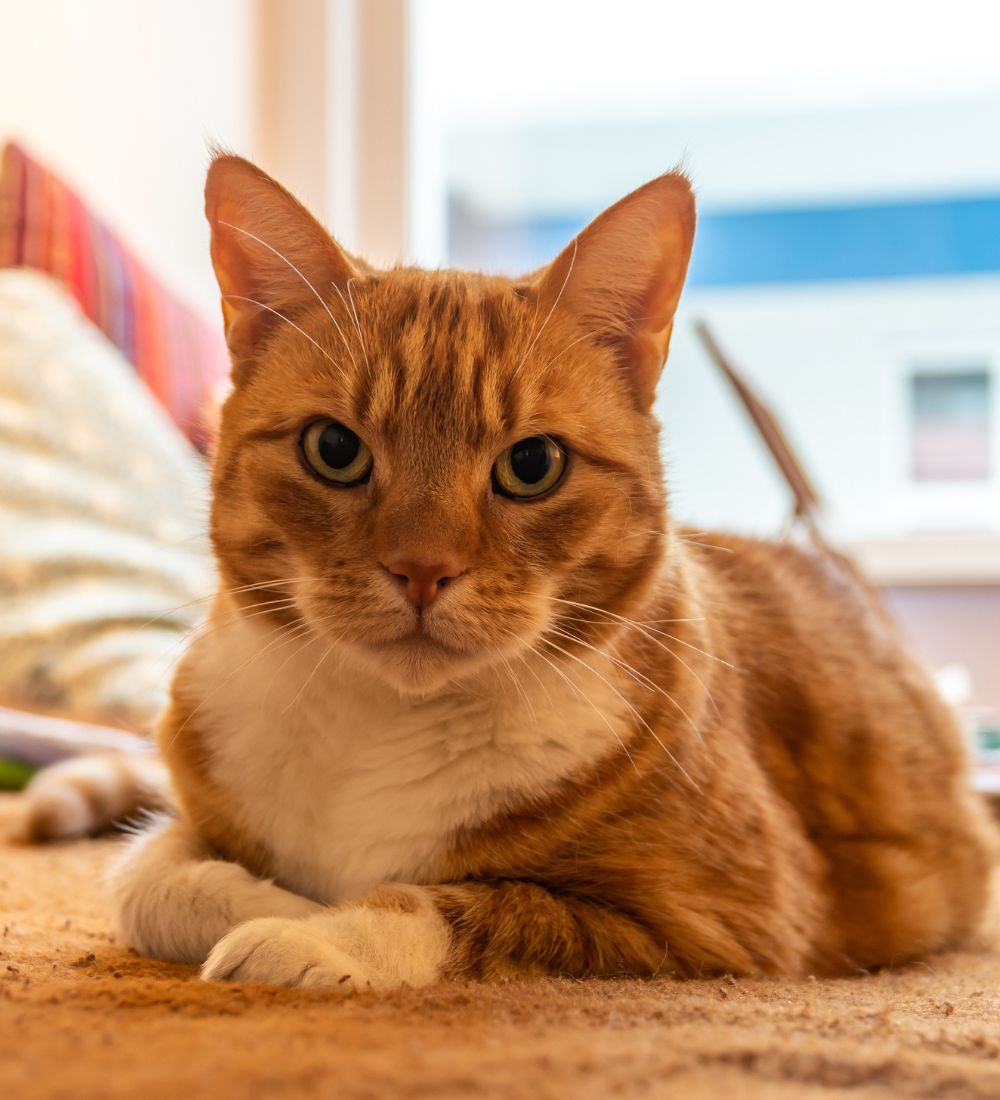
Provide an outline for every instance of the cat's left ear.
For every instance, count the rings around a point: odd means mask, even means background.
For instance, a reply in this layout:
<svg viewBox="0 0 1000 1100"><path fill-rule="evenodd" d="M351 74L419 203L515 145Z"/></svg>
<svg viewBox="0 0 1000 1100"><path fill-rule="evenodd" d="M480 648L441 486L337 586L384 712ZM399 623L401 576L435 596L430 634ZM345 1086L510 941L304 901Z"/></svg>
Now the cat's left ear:
<svg viewBox="0 0 1000 1100"><path fill-rule="evenodd" d="M652 180L597 216L537 278L532 289L537 293L542 317L550 310L568 311L577 317L600 342L613 346L628 377L638 407L646 411L653 402L656 384L667 354L673 320L686 275L695 232L695 202L690 185L685 176L675 172Z"/></svg>

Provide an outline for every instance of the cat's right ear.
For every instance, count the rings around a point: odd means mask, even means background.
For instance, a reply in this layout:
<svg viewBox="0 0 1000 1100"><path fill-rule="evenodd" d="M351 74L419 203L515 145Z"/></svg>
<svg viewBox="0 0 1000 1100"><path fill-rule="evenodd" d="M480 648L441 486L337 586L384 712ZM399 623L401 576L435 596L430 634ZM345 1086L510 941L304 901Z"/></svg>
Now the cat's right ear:
<svg viewBox="0 0 1000 1100"><path fill-rule="evenodd" d="M657 381L667 353L674 317L686 276L695 233L695 201L689 181L681 173L661 175L622 199L594 219L550 265L535 274L530 293L536 294L542 318L557 308L575 315L597 341L613 349L639 408L647 412L653 403Z"/></svg>
<svg viewBox="0 0 1000 1100"><path fill-rule="evenodd" d="M313 216L288 191L252 163L235 155L217 155L209 168L205 190L206 214L211 230L211 258L220 288L226 337L236 367L252 357L270 327L281 322L282 316L304 303L326 300L331 283L343 288L358 272L351 260Z"/></svg>

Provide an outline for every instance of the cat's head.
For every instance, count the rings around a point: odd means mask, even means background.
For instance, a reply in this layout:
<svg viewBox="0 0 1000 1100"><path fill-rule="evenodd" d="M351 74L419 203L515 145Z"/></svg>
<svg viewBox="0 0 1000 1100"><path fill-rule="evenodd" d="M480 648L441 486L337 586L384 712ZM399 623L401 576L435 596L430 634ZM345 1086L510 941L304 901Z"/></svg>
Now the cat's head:
<svg viewBox="0 0 1000 1100"><path fill-rule="evenodd" d="M249 588L238 597L250 613L303 622L328 645L341 647L401 691L423 693L535 649L551 660L577 644L570 638L599 639L648 590L665 551L667 525L653 399L693 241L694 205L689 185L680 174L656 178L601 214L547 267L522 279L404 268L378 272L347 254L293 197L253 165L234 156L217 157L205 188L214 259L233 364L234 388L223 412L214 477L213 537L224 585Z"/></svg>

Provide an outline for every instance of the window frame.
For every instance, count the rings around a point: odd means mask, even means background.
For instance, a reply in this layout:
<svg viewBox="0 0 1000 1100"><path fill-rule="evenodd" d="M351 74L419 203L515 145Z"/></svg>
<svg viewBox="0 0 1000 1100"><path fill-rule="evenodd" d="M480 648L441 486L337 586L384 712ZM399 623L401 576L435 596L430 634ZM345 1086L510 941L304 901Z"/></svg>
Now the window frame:
<svg viewBox="0 0 1000 1100"><path fill-rule="evenodd" d="M886 373L887 393L883 393L887 415L884 420L886 428L880 447L884 495L889 511L887 526L919 536L994 536L1000 533L1000 332L975 334L945 333L902 337L889 352L890 369ZM923 480L914 477L912 437L913 433L912 379L917 373L968 374L971 364L982 364L989 377L991 435L988 478Z"/></svg>

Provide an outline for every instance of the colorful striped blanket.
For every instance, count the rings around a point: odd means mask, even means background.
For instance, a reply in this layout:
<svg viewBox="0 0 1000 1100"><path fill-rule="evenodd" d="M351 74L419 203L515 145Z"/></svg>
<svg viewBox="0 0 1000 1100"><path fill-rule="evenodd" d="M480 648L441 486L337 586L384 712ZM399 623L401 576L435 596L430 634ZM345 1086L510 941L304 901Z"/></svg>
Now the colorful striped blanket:
<svg viewBox="0 0 1000 1100"><path fill-rule="evenodd" d="M228 378L229 361L220 326L212 327L173 295L69 186L14 143L5 146L0 173L0 267L28 267L52 275L71 293L86 315L127 358L188 438L203 452L210 443L215 414Z"/></svg>

